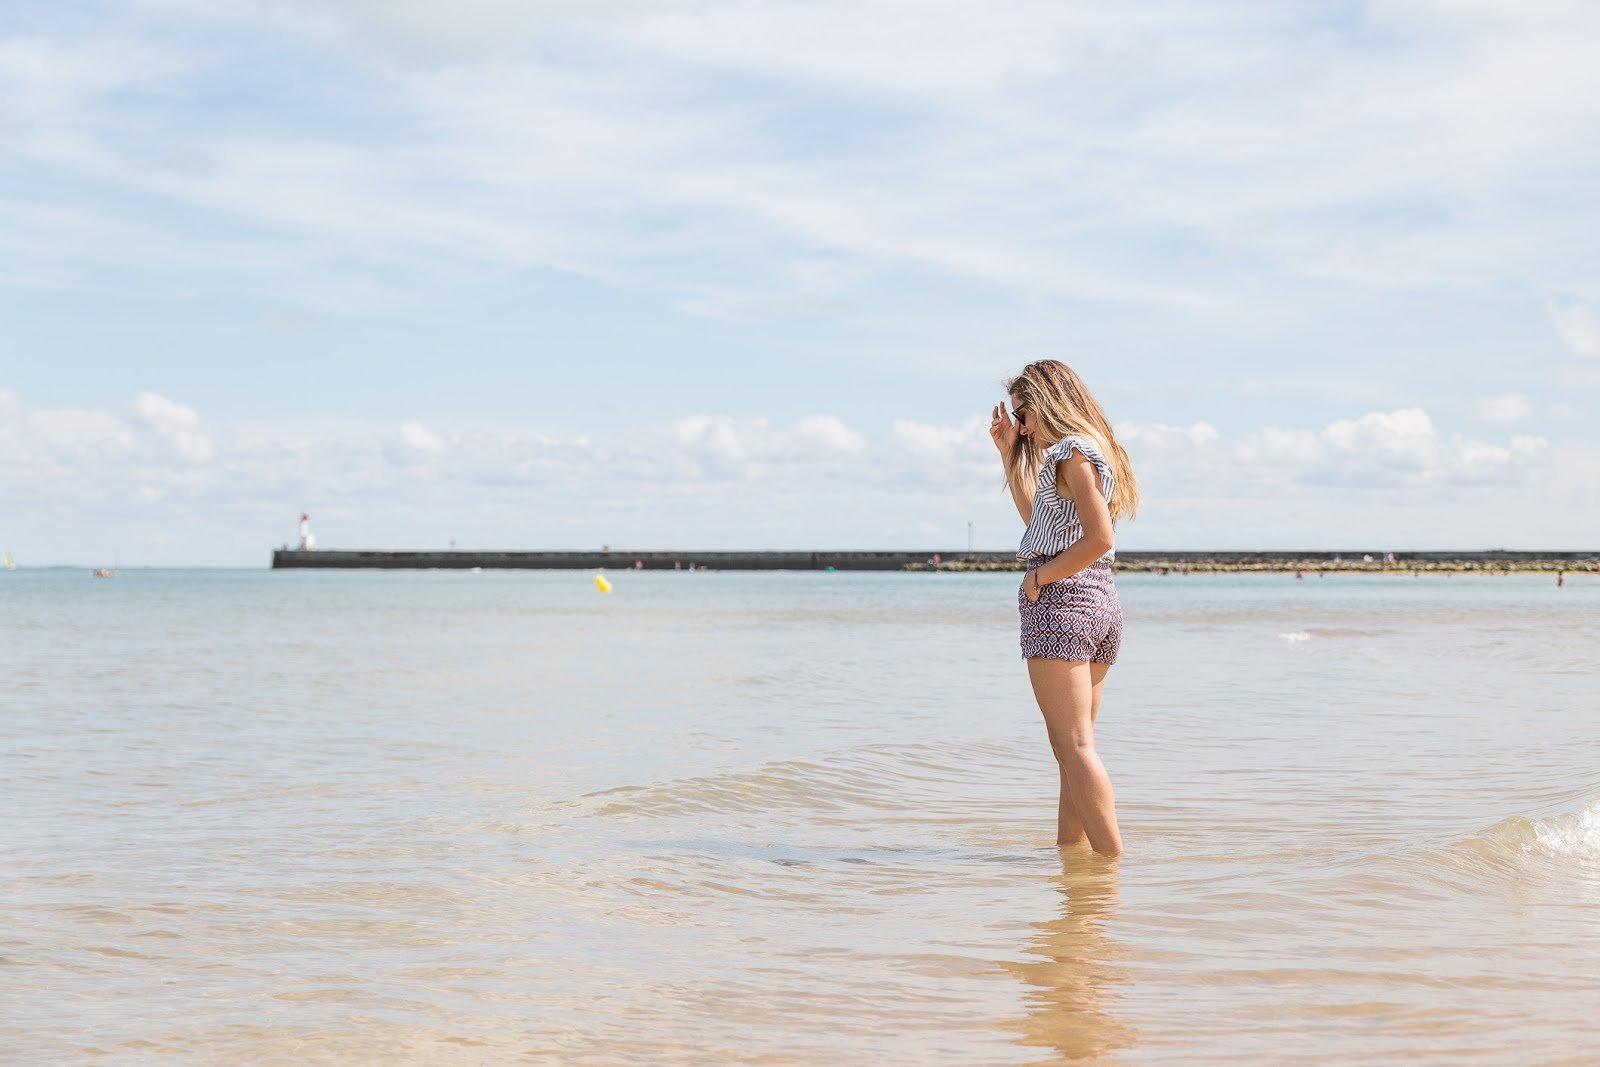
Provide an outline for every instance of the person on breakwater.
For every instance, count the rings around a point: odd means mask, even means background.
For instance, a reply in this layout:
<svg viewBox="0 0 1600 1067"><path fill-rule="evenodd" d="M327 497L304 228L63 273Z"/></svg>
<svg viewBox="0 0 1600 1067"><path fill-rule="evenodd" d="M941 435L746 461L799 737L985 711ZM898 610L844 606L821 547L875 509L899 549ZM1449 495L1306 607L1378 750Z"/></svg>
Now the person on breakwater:
<svg viewBox="0 0 1600 1067"><path fill-rule="evenodd" d="M1010 403L994 407L989 430L1001 457L1009 491L1026 528L1017 556L1027 564L1018 598L1021 621L1021 649L1059 768L1058 846L1088 843L1095 851L1112 857L1122 852L1111 781L1095 749L1093 730L1109 668L1115 661L1122 633L1122 615L1112 570L1115 520L1135 515L1140 498L1131 465L1102 410L1077 375L1059 360L1032 362L1006 384Z"/></svg>

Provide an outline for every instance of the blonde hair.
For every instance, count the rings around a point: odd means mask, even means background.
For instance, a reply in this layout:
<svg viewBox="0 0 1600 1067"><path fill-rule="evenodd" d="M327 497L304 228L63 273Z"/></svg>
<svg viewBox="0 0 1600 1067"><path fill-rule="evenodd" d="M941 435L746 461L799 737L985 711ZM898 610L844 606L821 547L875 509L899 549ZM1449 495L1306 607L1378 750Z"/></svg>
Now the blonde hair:
<svg viewBox="0 0 1600 1067"><path fill-rule="evenodd" d="M1031 414L1032 433L1018 436L1017 443L1005 455L1006 470L1024 475L1028 484L1036 482L1045 451L1036 438L1042 438L1052 445L1071 435L1086 438L1095 444L1108 463L1115 482L1109 509L1112 519L1135 516L1139 503L1138 485L1128 455L1118 442L1105 414L1075 372L1062 362L1046 359L1027 364L1019 375L1006 382L1006 388L1016 407L1026 406Z"/></svg>

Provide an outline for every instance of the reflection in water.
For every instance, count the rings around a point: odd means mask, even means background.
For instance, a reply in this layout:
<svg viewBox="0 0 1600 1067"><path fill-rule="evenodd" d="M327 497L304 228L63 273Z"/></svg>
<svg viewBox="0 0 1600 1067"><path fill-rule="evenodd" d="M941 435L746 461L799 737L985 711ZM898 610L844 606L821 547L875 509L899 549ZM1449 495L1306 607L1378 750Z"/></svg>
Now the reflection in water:
<svg viewBox="0 0 1600 1067"><path fill-rule="evenodd" d="M1110 1006L1118 998L1109 988L1125 980L1122 968L1110 961L1123 947L1104 933L1104 924L1118 905L1117 861L1102 859L1079 849L1062 849L1062 873L1052 878L1061 897L1061 915L1033 926L1038 932L1024 950L1033 959L1001 962L1003 966L1031 988L1025 994L1028 1016L1016 1024L1021 1030L1020 1045L1055 1049L1061 1058L1093 1058L1134 1043L1134 1030L1111 1015Z"/></svg>

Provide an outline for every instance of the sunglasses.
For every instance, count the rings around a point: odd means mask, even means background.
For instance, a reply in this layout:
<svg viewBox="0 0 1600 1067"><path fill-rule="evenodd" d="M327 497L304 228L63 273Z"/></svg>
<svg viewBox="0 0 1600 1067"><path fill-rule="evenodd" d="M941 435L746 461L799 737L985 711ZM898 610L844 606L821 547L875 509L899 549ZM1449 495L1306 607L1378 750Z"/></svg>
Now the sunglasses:
<svg viewBox="0 0 1600 1067"><path fill-rule="evenodd" d="M1016 409L1012 409L1011 414L1012 418L1019 423L1023 422L1023 417L1020 410ZM1021 409L1021 410L1025 410L1025 406Z"/></svg>

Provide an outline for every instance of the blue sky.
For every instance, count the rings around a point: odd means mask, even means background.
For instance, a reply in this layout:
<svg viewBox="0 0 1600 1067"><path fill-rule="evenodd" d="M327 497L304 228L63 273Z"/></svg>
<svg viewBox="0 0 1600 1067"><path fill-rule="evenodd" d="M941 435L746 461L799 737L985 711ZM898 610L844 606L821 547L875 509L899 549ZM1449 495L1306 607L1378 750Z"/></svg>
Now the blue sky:
<svg viewBox="0 0 1600 1067"><path fill-rule="evenodd" d="M1005 376L1035 357L1067 359L1102 398L1139 469L1147 506L1119 535L1123 547L1600 547L1600 72L1600 9L1578 2L1151 3L1126 11L1099 4L589 2L311 0L12 3L0 31L0 542L23 562L256 564L310 511L323 545L358 547L962 547L971 521L980 547L1005 548L1018 534L982 424Z"/></svg>

